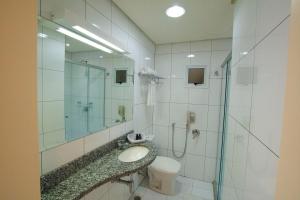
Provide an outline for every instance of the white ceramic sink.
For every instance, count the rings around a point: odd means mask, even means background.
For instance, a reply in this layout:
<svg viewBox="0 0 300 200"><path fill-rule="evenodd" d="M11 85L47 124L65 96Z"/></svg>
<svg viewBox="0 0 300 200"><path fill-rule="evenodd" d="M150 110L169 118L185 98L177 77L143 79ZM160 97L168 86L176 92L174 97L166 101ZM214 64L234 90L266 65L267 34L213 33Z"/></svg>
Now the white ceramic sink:
<svg viewBox="0 0 300 200"><path fill-rule="evenodd" d="M145 147L141 146L133 146L135 147L131 147L123 151L118 157L119 160L123 162L132 162L137 161L143 158L149 153L149 149Z"/></svg>

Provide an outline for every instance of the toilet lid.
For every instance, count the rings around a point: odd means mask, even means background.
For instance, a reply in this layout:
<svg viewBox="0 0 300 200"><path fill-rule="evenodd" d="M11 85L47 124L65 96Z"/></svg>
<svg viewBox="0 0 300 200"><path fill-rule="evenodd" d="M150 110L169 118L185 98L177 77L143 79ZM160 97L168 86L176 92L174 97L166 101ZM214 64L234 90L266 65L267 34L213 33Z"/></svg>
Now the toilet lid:
<svg viewBox="0 0 300 200"><path fill-rule="evenodd" d="M158 171L175 174L179 172L181 165L179 162L171 158L159 156L157 156L153 163L149 166L152 168Z"/></svg>

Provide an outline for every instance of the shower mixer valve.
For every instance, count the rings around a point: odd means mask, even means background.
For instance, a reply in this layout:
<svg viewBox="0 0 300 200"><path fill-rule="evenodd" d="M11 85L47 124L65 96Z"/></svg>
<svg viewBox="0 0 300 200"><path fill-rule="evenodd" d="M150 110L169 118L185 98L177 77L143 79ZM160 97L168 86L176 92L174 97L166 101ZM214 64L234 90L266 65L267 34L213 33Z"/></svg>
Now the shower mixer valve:
<svg viewBox="0 0 300 200"><path fill-rule="evenodd" d="M193 138L194 140L197 136L198 138L200 134L200 130L196 129L193 129L192 132Z"/></svg>

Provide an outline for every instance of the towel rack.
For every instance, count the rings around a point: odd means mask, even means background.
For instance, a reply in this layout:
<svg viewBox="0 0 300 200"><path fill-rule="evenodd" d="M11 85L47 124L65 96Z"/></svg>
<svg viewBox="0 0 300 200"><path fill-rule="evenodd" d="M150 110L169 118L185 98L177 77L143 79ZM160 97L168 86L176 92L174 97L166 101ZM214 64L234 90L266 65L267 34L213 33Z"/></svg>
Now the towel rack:
<svg viewBox="0 0 300 200"><path fill-rule="evenodd" d="M160 83L158 82L162 79L166 79L165 78L151 73L148 73L140 72L137 74L141 77L146 78L146 79L155 81L158 85Z"/></svg>

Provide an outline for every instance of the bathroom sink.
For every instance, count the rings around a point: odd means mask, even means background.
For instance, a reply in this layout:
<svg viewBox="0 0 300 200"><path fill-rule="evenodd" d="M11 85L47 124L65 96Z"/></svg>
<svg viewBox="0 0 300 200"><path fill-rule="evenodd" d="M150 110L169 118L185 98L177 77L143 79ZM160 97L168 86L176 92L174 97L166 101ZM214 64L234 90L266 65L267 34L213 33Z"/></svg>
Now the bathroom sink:
<svg viewBox="0 0 300 200"><path fill-rule="evenodd" d="M123 162L132 162L137 161L143 158L149 153L149 149L143 146L133 146L135 147L131 147L123 151L118 157L119 160Z"/></svg>

